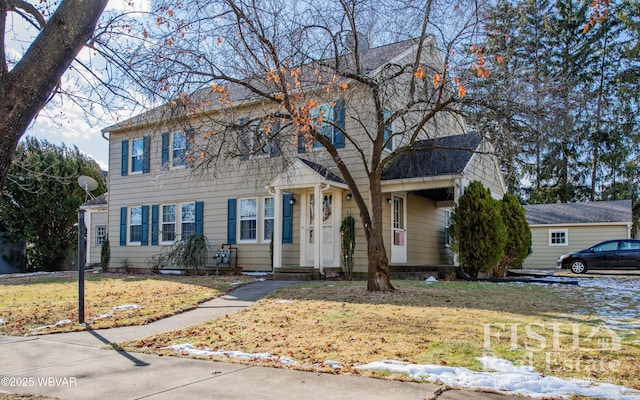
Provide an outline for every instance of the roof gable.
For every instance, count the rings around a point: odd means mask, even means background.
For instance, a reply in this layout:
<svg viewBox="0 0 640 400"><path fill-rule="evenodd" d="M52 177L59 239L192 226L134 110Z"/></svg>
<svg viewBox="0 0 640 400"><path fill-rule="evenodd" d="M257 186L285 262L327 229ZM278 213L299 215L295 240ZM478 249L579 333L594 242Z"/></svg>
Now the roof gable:
<svg viewBox="0 0 640 400"><path fill-rule="evenodd" d="M632 205L631 200L621 200L617 201L602 201L578 203L562 203L550 204L524 205L527 222L531 225L540 225L590 223L605 223L609 222L626 223L631 223L632 219Z"/></svg>
<svg viewBox="0 0 640 400"><path fill-rule="evenodd" d="M382 176L383 180L404 179L433 176L461 174L469 162L475 151L481 143L481 136L477 133L470 133L443 137L415 142L412 149L397 156L384 171Z"/></svg>

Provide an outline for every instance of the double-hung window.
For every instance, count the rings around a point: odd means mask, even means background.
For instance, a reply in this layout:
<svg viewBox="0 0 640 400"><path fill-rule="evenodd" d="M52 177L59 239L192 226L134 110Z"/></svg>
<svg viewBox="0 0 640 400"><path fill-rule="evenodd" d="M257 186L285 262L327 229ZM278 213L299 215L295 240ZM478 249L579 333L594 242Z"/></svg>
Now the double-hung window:
<svg viewBox="0 0 640 400"><path fill-rule="evenodd" d="M392 137L393 133L393 123L389 120L391 116L391 111L387 109L384 109L384 121L385 125L384 134L384 140L385 142L384 149L391 151L395 150L394 149L394 138Z"/></svg>
<svg viewBox="0 0 640 400"><path fill-rule="evenodd" d="M137 207L131 207L129 210L129 244L140 244L142 241L142 205Z"/></svg>
<svg viewBox="0 0 640 400"><path fill-rule="evenodd" d="M273 197L269 197L262 199L264 200L263 211L263 241L267 242L271 241L273 236L275 209L275 202Z"/></svg>
<svg viewBox="0 0 640 400"><path fill-rule="evenodd" d="M195 202L181 204L181 239L185 240L196 232L196 209Z"/></svg>
<svg viewBox="0 0 640 400"><path fill-rule="evenodd" d="M315 129L317 134L328 138L333 144L334 140L334 127L333 129L334 116L333 107L329 104L322 104L314 108L311 112L311 114L315 121ZM314 141L313 148L321 148L322 146L318 141Z"/></svg>
<svg viewBox="0 0 640 400"><path fill-rule="evenodd" d="M97 226L96 227L96 244L97 246L101 246L105 239L107 234L107 227L104 225L99 225Z"/></svg>
<svg viewBox="0 0 640 400"><path fill-rule="evenodd" d="M131 140L131 173L142 173L144 165L144 139L142 138Z"/></svg>
<svg viewBox="0 0 640 400"><path fill-rule="evenodd" d="M169 205L163 205L162 208L161 241L164 243L171 242L175 242L176 232L176 204L171 204Z"/></svg>
<svg viewBox="0 0 640 400"><path fill-rule="evenodd" d="M171 137L172 141L171 147L172 167L182 167L186 165L187 138L184 132L174 132Z"/></svg>
<svg viewBox="0 0 640 400"><path fill-rule="evenodd" d="M257 198L251 198L249 199L240 199L239 203L240 205L239 221L240 227L240 241L257 241L257 228L258 206Z"/></svg>

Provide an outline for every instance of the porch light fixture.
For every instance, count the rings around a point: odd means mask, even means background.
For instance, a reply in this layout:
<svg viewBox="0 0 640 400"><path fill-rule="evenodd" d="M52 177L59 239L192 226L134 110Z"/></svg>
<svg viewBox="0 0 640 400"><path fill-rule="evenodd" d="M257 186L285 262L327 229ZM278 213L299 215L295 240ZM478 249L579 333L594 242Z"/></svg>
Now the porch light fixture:
<svg viewBox="0 0 640 400"><path fill-rule="evenodd" d="M296 202L295 196L294 198L293 195L289 201L289 204L292 205L294 205Z"/></svg>
<svg viewBox="0 0 640 400"><path fill-rule="evenodd" d="M392 199L389 197L388 196L387 201L390 205L392 203Z"/></svg>
<svg viewBox="0 0 640 400"><path fill-rule="evenodd" d="M348 194L347 192L346 199L347 200L349 201L352 200L352 193L349 192Z"/></svg>

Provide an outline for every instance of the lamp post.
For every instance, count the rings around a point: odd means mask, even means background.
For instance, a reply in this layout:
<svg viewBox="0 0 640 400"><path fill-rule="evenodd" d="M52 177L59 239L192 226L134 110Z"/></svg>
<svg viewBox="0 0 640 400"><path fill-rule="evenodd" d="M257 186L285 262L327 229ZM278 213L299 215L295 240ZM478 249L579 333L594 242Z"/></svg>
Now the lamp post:
<svg viewBox="0 0 640 400"><path fill-rule="evenodd" d="M78 321L80 324L84 324L85 313L84 306L84 269L86 257L85 234L85 228L84 215L86 210L82 209L78 209L78 240L77 257L78 279Z"/></svg>

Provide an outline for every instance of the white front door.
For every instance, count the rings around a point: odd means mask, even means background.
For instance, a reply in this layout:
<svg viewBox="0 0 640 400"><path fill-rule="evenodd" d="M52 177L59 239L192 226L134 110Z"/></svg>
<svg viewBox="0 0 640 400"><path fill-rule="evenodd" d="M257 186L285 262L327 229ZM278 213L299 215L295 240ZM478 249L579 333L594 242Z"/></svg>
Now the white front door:
<svg viewBox="0 0 640 400"><path fill-rule="evenodd" d="M392 208L391 212L392 216L392 227L391 231L392 233L391 262L394 263L407 263L406 236L406 216L405 197L396 195L392 195Z"/></svg>
<svg viewBox="0 0 640 400"><path fill-rule="evenodd" d="M320 193L320 207L317 207L314 193L310 192L307 197L306 211L307 227L305 245L306 265L314 265L315 257L315 240L322 239L321 262L323 266L334 266L336 262L336 218L338 205L335 201L339 200L334 192L328 191ZM316 210L320 210L321 216L321 228L316 228Z"/></svg>

